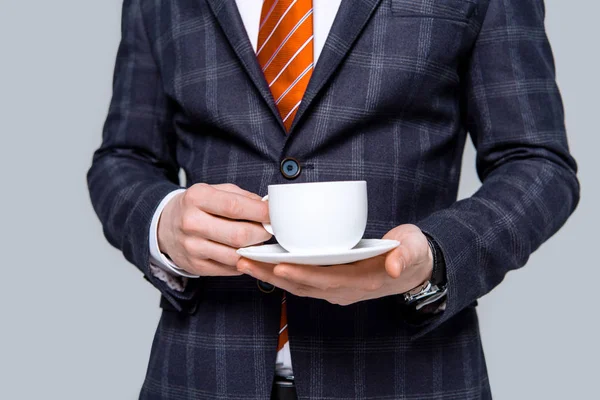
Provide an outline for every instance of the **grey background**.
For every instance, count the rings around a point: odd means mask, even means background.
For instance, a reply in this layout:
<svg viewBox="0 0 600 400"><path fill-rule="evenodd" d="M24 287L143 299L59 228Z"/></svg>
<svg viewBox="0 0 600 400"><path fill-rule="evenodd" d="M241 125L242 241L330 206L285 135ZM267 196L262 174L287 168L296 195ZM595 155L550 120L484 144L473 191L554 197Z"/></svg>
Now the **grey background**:
<svg viewBox="0 0 600 400"><path fill-rule="evenodd" d="M88 1L76 0L34 1L0 0L0 232L0 255L3 262L0 277L0 399L135 399L144 375L152 338L159 314L158 294L122 256L105 242L88 198L85 176L93 151L98 145L111 90L112 71L119 38L121 0ZM600 274L596 228L600 222L598 174L598 105L600 59L596 39L600 37L598 2L590 0L547 0L547 29L555 51L559 82L564 98L572 151L579 163L583 194L580 207L561 232L534 254L526 268L509 274L502 285L480 301L479 316L492 387L496 399L561 399L596 396L600 334L596 296ZM473 147L468 143L465 157L461 196L467 196L480 186L474 171Z"/></svg>

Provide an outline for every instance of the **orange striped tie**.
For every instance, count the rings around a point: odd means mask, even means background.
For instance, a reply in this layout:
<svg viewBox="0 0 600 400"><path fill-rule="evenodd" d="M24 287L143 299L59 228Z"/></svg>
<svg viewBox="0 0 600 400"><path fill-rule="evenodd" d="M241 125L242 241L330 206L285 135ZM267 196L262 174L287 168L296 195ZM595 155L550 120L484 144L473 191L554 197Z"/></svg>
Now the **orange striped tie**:
<svg viewBox="0 0 600 400"><path fill-rule="evenodd" d="M282 349L289 340L288 338L287 323L287 314L286 297L284 292L282 299L281 314L280 329L277 348L278 353Z"/></svg>
<svg viewBox="0 0 600 400"><path fill-rule="evenodd" d="M289 131L308 84L313 68L313 13L312 0L265 0L262 10L257 47L257 56L274 98L285 127Z"/></svg>
<svg viewBox="0 0 600 400"><path fill-rule="evenodd" d="M285 127L289 131L312 74L314 53L313 44L313 13L312 0L265 0L262 9L257 47L257 57L273 96ZM280 330L277 350L280 351L288 341L286 296L284 292L282 300Z"/></svg>

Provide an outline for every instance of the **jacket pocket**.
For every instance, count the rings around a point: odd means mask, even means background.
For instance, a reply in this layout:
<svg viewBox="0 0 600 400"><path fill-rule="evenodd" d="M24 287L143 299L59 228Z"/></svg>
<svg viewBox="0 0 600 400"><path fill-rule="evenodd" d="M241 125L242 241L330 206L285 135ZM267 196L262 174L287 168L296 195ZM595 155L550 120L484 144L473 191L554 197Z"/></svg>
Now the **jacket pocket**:
<svg viewBox="0 0 600 400"><path fill-rule="evenodd" d="M475 0L390 0L391 9L391 13L393 17L414 18L433 18L444 19L458 22L466 25L477 9L477 5Z"/></svg>

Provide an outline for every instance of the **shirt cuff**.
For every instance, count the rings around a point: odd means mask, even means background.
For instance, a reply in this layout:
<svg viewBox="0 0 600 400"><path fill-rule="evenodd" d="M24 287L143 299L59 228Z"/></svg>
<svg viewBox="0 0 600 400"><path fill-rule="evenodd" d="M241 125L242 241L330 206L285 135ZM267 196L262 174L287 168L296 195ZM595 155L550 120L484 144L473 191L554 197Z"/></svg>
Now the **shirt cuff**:
<svg viewBox="0 0 600 400"><path fill-rule="evenodd" d="M185 189L177 189L168 194L161 202L158 206L153 216L150 227L149 240L150 262L152 266L158 267L167 273L173 275L180 277L193 278L197 278L200 276L191 274L176 266L171 260L167 258L165 254L161 252L158 243L158 223L162 212L170 200L180 193L185 192ZM156 273L155 276L159 277Z"/></svg>

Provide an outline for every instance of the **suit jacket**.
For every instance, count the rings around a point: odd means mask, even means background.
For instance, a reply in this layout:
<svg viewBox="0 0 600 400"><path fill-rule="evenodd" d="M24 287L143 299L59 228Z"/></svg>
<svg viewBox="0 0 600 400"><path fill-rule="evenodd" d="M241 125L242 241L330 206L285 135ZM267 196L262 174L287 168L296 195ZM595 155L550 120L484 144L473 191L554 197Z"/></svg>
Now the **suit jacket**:
<svg viewBox="0 0 600 400"><path fill-rule="evenodd" d="M544 3L540 0L343 0L289 135L286 133L233 0L124 0L121 44L117 56L112 99L101 142L88 175L91 198L108 240L161 291L163 309L140 399L268 399L274 374L281 292L262 293L250 276L191 280L182 294L171 290L149 271L148 233L152 216L162 197L178 187L178 170L184 169L188 184L229 182L262 195L270 184L288 183L280 172L280 161L288 156L298 159L303 171L294 182L367 180L370 213L365 237L379 238L399 224L414 223L438 242L446 260L449 291L445 312L417 325L404 318L397 295L343 307L308 298L288 297L289 337L299 399L483 399L491 397L475 308L476 300L498 285L508 271L524 266L530 254L563 225L580 198L575 163L568 151L561 98L556 84L552 53L544 29ZM457 202L461 160L468 132L477 148L477 169L483 185L472 197Z"/></svg>

